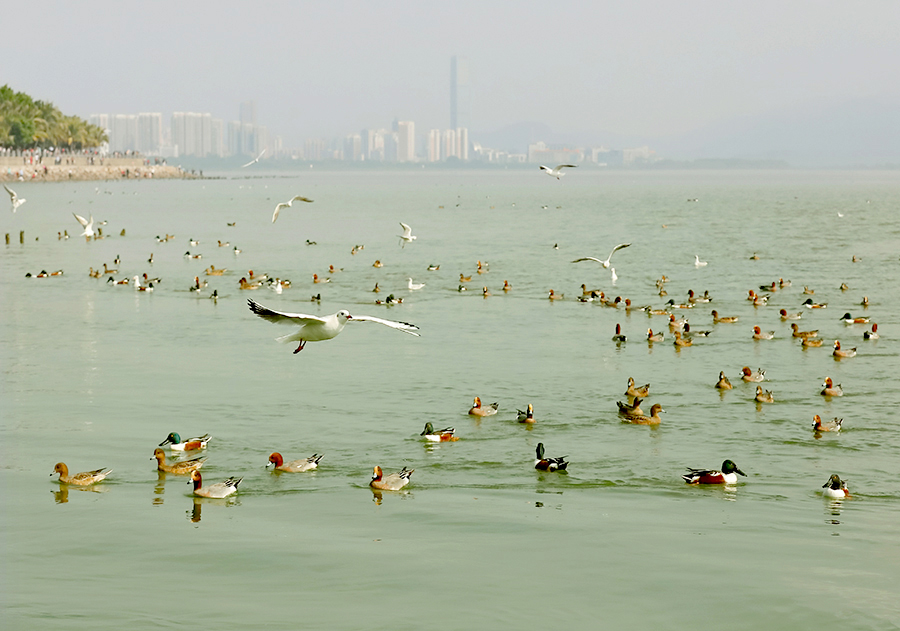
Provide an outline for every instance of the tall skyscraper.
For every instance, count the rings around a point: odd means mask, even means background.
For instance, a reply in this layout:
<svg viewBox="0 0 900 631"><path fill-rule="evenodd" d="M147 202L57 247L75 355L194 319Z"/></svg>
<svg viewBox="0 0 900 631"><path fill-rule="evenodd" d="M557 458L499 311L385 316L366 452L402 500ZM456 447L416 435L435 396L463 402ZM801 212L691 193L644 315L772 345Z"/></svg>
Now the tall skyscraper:
<svg viewBox="0 0 900 631"><path fill-rule="evenodd" d="M415 146L415 137L414 122L410 121L398 121L398 137L397 160L400 162L414 162L416 159Z"/></svg>
<svg viewBox="0 0 900 631"><path fill-rule="evenodd" d="M450 88L450 129L456 129L460 127L470 128L471 107L468 63L466 57L454 56L451 59Z"/></svg>

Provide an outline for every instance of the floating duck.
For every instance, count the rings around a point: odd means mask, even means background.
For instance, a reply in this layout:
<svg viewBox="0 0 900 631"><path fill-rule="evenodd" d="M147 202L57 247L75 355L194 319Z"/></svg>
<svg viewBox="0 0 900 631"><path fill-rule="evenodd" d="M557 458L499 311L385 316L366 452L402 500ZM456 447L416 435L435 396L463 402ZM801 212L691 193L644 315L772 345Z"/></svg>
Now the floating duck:
<svg viewBox="0 0 900 631"><path fill-rule="evenodd" d="M173 451L193 451L205 449L211 439L211 434L206 434L199 437L192 438L182 441L178 433L173 432L168 435L164 441L159 444L160 448L166 445Z"/></svg>
<svg viewBox="0 0 900 631"><path fill-rule="evenodd" d="M740 319L736 316L724 316L720 317L716 309L711 312L714 323L733 323L738 321Z"/></svg>
<svg viewBox="0 0 900 631"><path fill-rule="evenodd" d="M231 477L222 482L216 483L206 487L202 487L202 477L199 471L193 470L191 473L191 480L187 483L193 483L193 494L202 497L219 499L227 497L236 493L242 478Z"/></svg>
<svg viewBox="0 0 900 631"><path fill-rule="evenodd" d="M827 303L816 303L810 298L805 301L802 305L810 309L822 309L827 308Z"/></svg>
<svg viewBox="0 0 900 631"><path fill-rule="evenodd" d="M765 377L765 371L758 367L757 373L753 373L749 367L746 366L742 368L742 380L746 382L760 382L764 381Z"/></svg>
<svg viewBox="0 0 900 631"><path fill-rule="evenodd" d="M454 442L460 439L454 435L455 431L454 427L447 427L438 431L435 431L431 422L426 422L423 432L419 433L428 441L433 442Z"/></svg>
<svg viewBox="0 0 900 631"><path fill-rule="evenodd" d="M650 384L648 383L639 387L635 387L635 382L633 378L629 376L627 388L624 394L632 399L636 397L645 398L649 395Z"/></svg>
<svg viewBox="0 0 900 631"><path fill-rule="evenodd" d="M692 342L691 338L683 336L681 331L675 329L674 333L675 339L673 345L680 347L687 347L692 346Z"/></svg>
<svg viewBox="0 0 900 631"><path fill-rule="evenodd" d="M662 421L658 413L666 411L659 404L654 404L650 410L651 414L649 417L644 415L631 415L626 417L627 421L633 424L650 425L657 425Z"/></svg>
<svg viewBox="0 0 900 631"><path fill-rule="evenodd" d="M870 319L867 317L852 317L848 311L839 319L847 325L860 324L864 324L869 323Z"/></svg>
<svg viewBox="0 0 900 631"><path fill-rule="evenodd" d="M566 456L561 457L549 458L544 458L544 447L543 443L538 443L536 450L535 469L539 470L552 472L555 471L566 470L569 463L565 461Z"/></svg>
<svg viewBox="0 0 900 631"><path fill-rule="evenodd" d="M474 399L473 407L468 410L468 415L484 417L493 415L497 413L499 406L498 402L493 403L486 407L482 407L482 403L480 398L476 396Z"/></svg>
<svg viewBox="0 0 900 631"><path fill-rule="evenodd" d="M842 499L850 497L850 493L845 482L837 474L833 474L823 486L823 496L827 498L836 499Z"/></svg>
<svg viewBox="0 0 900 631"><path fill-rule="evenodd" d="M868 340L877 339L879 338L879 334L877 333L878 323L873 323L870 331L865 331L863 335L864 339Z"/></svg>
<svg viewBox="0 0 900 631"><path fill-rule="evenodd" d="M529 403L527 406L525 411L517 409L517 421L521 423L534 423L535 421L533 411L533 406Z"/></svg>
<svg viewBox="0 0 900 631"><path fill-rule="evenodd" d="M832 420L828 421L823 421L817 413L813 418L814 421L813 428L815 432L839 432L841 429L843 419L836 417Z"/></svg>
<svg viewBox="0 0 900 631"><path fill-rule="evenodd" d="M779 312L782 321L791 320L798 320L802 318L802 312L788 313L785 309L781 309Z"/></svg>
<svg viewBox="0 0 900 631"><path fill-rule="evenodd" d="M830 377L827 377L822 385L823 389L820 393L821 395L830 397L835 396L839 397L843 395L843 392L841 384L835 385Z"/></svg>
<svg viewBox="0 0 900 631"><path fill-rule="evenodd" d="M618 344L626 342L626 336L621 333L621 326L617 322L616 327L616 333L611 339Z"/></svg>
<svg viewBox="0 0 900 631"><path fill-rule="evenodd" d="M715 387L722 390L733 389L733 387L730 381L725 374L724 371L720 371L718 380Z"/></svg>
<svg viewBox="0 0 900 631"><path fill-rule="evenodd" d="M799 330L799 326L795 323L791 323L792 337L797 338L814 338L818 336L818 330L803 331Z"/></svg>
<svg viewBox="0 0 900 631"><path fill-rule="evenodd" d="M86 486L94 484L103 480L112 472L112 469L103 468L92 471L78 473L70 476L68 472L68 466L61 462L55 465L54 470L50 475L59 474L59 481L66 484L81 486Z"/></svg>
<svg viewBox="0 0 900 631"><path fill-rule="evenodd" d="M370 485L373 489L395 491L400 490L410 482L410 477L415 469L407 470L405 466L400 472L384 475L380 466L375 466L373 470L373 476Z"/></svg>
<svg viewBox="0 0 900 631"><path fill-rule="evenodd" d="M650 343L656 342L660 342L664 341L664 334L661 332L653 333L652 329L648 328L647 335L647 341Z"/></svg>
<svg viewBox="0 0 900 631"><path fill-rule="evenodd" d="M730 460L724 460L721 471L688 468L689 473L683 475L682 477L687 484L735 484L737 481L737 474L747 476Z"/></svg>
<svg viewBox="0 0 900 631"><path fill-rule="evenodd" d="M762 340L774 339L775 331L769 331L763 332L759 326L753 326L753 339Z"/></svg>
<svg viewBox="0 0 900 631"><path fill-rule="evenodd" d="M548 299L552 301L556 300L560 300L564 299L564 294L556 294L554 290L550 288L548 296Z"/></svg>
<svg viewBox="0 0 900 631"><path fill-rule="evenodd" d="M642 400L640 397L634 397L630 404L617 401L618 413L623 416L628 418L644 416L644 411L639 407Z"/></svg>
<svg viewBox="0 0 900 631"><path fill-rule="evenodd" d="M762 403L774 403L774 396L772 391L764 391L762 387L758 385L756 390L755 401Z"/></svg>
<svg viewBox="0 0 900 631"><path fill-rule="evenodd" d="M834 345L833 356L836 358L850 358L856 356L856 347L849 349L842 349L839 341L835 339Z"/></svg>
<svg viewBox="0 0 900 631"><path fill-rule="evenodd" d="M297 460L288 462L284 462L282 455L276 451L269 455L267 466L274 465L274 470L292 473L309 471L317 468L319 462L324 455L314 454L307 458Z"/></svg>
<svg viewBox="0 0 900 631"><path fill-rule="evenodd" d="M823 344L823 340L815 338L803 338L801 341L801 347L821 347Z"/></svg>
<svg viewBox="0 0 900 631"><path fill-rule="evenodd" d="M201 468L205 462L207 458L197 458L175 462L171 464L166 464L166 456L163 449L157 447L152 458L157 460L157 467L159 471L170 473L177 475L188 475L193 471Z"/></svg>

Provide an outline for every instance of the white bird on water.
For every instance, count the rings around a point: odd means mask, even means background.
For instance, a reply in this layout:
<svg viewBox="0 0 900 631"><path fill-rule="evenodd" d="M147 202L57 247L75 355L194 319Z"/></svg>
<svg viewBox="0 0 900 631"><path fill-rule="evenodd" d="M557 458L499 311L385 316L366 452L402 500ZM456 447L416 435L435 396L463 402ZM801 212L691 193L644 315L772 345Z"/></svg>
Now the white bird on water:
<svg viewBox="0 0 900 631"><path fill-rule="evenodd" d="M301 352L308 341L322 341L334 338L341 332L348 321L367 321L379 323L415 336L419 336L418 327L412 324L393 321L365 315L351 315L347 310L342 310L334 314L322 317L296 313L289 313L272 310L248 299L248 304L251 311L260 317L274 323L289 324L300 326L299 330L292 334L276 338L280 342L286 343L296 341L300 343L294 351L295 354Z"/></svg>
<svg viewBox="0 0 900 631"><path fill-rule="evenodd" d="M695 255L695 267L700 268L698 267L703 267L708 265L708 262L700 260L698 255Z"/></svg>
<svg viewBox="0 0 900 631"><path fill-rule="evenodd" d="M425 285L425 283L414 283L412 277L408 278L408 289L412 291L422 289Z"/></svg>
<svg viewBox="0 0 900 631"><path fill-rule="evenodd" d="M590 260L601 264L605 268L609 268L612 255L617 251L621 249L629 247L632 243L623 243L614 247L610 254L605 261L598 258L592 257L584 257L571 261L574 263Z"/></svg>
<svg viewBox="0 0 900 631"><path fill-rule="evenodd" d="M90 238L94 236L93 224L94 222L92 215L90 215L90 221L77 214L73 213L76 219L84 228L84 232L79 236L85 236L86 238Z"/></svg>
<svg viewBox="0 0 900 631"><path fill-rule="evenodd" d="M405 243L410 243L418 237L412 235L411 227L401 221L400 224L403 229L403 234L399 235L401 247L405 247Z"/></svg>
<svg viewBox="0 0 900 631"><path fill-rule="evenodd" d="M14 214L19 207L27 201L23 198L19 198L15 191L14 191L5 185L4 186L5 189L10 196L12 206L11 209Z"/></svg>
<svg viewBox="0 0 900 631"><path fill-rule="evenodd" d="M272 224L276 221L279 215L279 212L284 208L291 207L293 202L298 200L303 202L312 203L313 199L309 199L300 195L295 195L291 200L277 204L274 211L272 219Z"/></svg>
<svg viewBox="0 0 900 631"><path fill-rule="evenodd" d="M265 153L267 149L263 149L257 157L249 162L241 166L243 167L240 168L244 168L258 162Z"/></svg>
<svg viewBox="0 0 900 631"><path fill-rule="evenodd" d="M561 172L563 168L576 168L577 165L566 164L562 164L552 168L542 165L540 166L540 170L545 172L549 175L555 177L559 180L565 173Z"/></svg>

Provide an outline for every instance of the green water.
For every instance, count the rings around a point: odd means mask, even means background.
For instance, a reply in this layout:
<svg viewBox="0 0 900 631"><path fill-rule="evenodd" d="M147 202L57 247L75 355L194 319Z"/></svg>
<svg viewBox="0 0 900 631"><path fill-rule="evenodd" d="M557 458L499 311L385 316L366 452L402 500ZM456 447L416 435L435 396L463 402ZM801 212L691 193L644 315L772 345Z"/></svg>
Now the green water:
<svg viewBox="0 0 900 631"><path fill-rule="evenodd" d="M304 628L331 629L609 628L886 629L900 627L900 547L898 543L898 343L900 324L900 179L895 172L757 172L599 173L580 168L559 181L533 172L303 172L298 176L196 181L18 184L28 204L1 217L13 243L0 250L0 415L3 618L8 629ZM246 309L248 296L275 309L324 315L342 310L416 323L422 335L417 339L375 324L351 323L337 339L309 344L300 355L273 339L292 330L265 322ZM184 477L156 475L152 450L172 430L187 436L212 433L204 481L243 476L239 494L230 500L194 500ZM685 312L693 328L714 330L690 348L675 350L664 319L576 302L581 283L655 307L708 289L715 301ZM616 412L629 376L652 387L645 408L657 401L667 410L658 429L622 424ZM728 457L749 475L733 488L690 488L680 480L686 466L718 468ZM826 346L802 350L777 310L800 311L805 284L828 309L804 312L801 329L819 329ZM152 295L87 276L119 255L119 278L145 273L163 278ZM61 487L49 474L60 460L74 472L111 466L112 476L92 490ZM375 464L389 471L416 468L408 492L375 494L367 487ZM317 472L277 475L264 467L272 450L292 459L325 453ZM743 365L764 368L777 403L758 406L738 375ZM293 280L284 293L238 290L236 281L249 270ZM567 474L539 473L532 468L536 443L572 461ZM794 283L758 309L745 300L747 290L782 277ZM837 503L822 499L821 487L833 472L848 480L853 499ZM106 239L85 243L72 212L106 221ZM456 428L456 443L426 444L418 436L425 422ZM846 311L877 321L881 340L863 341L864 325L846 326L837 319ZM812 416L844 417L844 432L816 438L811 431ZM187 289L209 264L229 269L199 297ZM618 283L598 264L569 262L581 256L605 257L621 241L634 244L612 256ZM474 396L501 403L499 414L479 421L466 415ZM826 375L843 384L845 397L826 400L817 393ZM316 201L284 210L273 226L271 209L298 193ZM835 362L829 346L858 347L858 357ZM710 309L741 317L738 324L712 325ZM650 347L643 339L648 327L665 330L667 341ZM526 428L514 418L530 402L538 423ZM411 224L416 242L399 247L400 221ZM329 264L342 269L329 284L312 284L313 272L326 277ZM723 369L736 387L722 394L712 387ZM777 333L774 341L751 340L755 324ZM392 292L405 303L389 308L372 303ZM629 341L618 347L610 339L618 322ZM64 269L64 276L26 279L40 270ZM668 275L668 297L658 297L654 281ZM474 276L466 293L457 292L459 273ZM566 294L563 302L546 300L550 288ZM489 274L475 275L478 260L489 263ZM427 287L407 291L408 276ZM710 265L695 269L695 253Z"/></svg>

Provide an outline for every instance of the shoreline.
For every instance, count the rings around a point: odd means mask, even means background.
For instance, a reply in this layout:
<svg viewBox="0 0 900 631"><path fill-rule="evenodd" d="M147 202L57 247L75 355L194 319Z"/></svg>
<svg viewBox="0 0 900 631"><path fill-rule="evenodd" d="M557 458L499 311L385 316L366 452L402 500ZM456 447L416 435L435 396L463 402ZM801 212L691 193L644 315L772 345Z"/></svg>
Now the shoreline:
<svg viewBox="0 0 900 631"><path fill-rule="evenodd" d="M105 160L104 165L74 164L23 164L20 158L17 165L9 160L0 161L0 182L46 182L139 179L200 179L201 175L187 171L175 166L154 164L146 165L142 160L114 159Z"/></svg>

